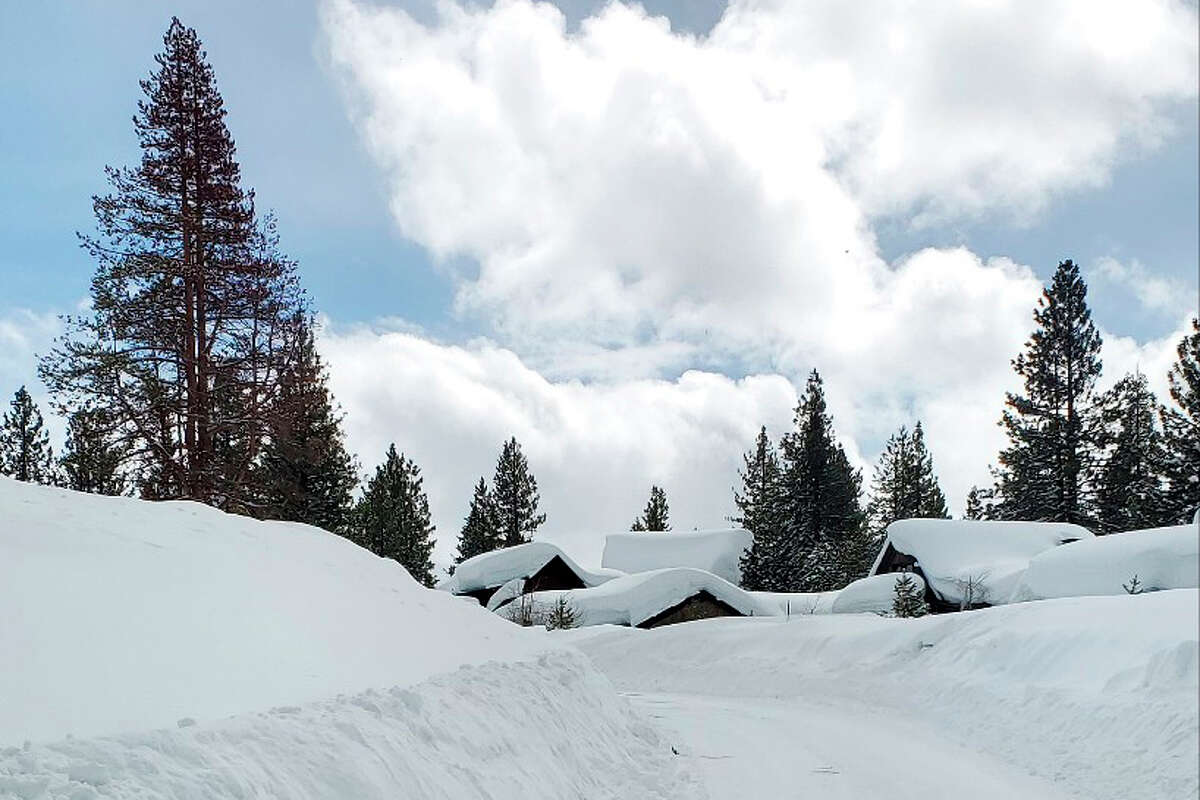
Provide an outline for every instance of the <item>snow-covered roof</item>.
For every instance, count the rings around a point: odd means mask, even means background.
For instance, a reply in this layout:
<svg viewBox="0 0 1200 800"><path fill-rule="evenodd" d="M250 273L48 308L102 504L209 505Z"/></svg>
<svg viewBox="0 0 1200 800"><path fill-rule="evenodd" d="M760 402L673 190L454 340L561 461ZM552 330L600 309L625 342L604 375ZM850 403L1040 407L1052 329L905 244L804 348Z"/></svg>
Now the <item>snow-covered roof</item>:
<svg viewBox="0 0 1200 800"><path fill-rule="evenodd" d="M634 573L674 567L689 567L704 570L734 584L741 583L740 560L743 553L752 544L752 535L743 528L681 532L624 532L607 536L602 559L602 566L628 573Z"/></svg>
<svg viewBox="0 0 1200 800"><path fill-rule="evenodd" d="M597 586L621 574L612 570L588 570L581 567L560 548L548 542L531 542L481 554L466 560L457 566L453 575L439 584L438 588L457 594L498 587L515 579L523 579L532 576L556 557L560 558L581 580L588 587Z"/></svg>
<svg viewBox="0 0 1200 800"><path fill-rule="evenodd" d="M614 579L594 588L559 591L536 592L533 596L538 606L552 608L560 596L565 596L576 614L578 625L598 625L607 624L637 626L702 591L747 616L762 616L773 612L762 607L750 593L709 572L693 568L668 568L628 575Z"/></svg>
<svg viewBox="0 0 1200 800"><path fill-rule="evenodd" d="M876 575L889 544L897 551L914 557L933 591L945 601L955 603L962 601L968 580L974 585L972 601L995 604L1007 602L1032 558L1065 542L1095 538L1087 529L1071 523L926 519L906 519L889 524L885 541L870 573Z"/></svg>
<svg viewBox="0 0 1200 800"><path fill-rule="evenodd" d="M903 578L903 573L891 573L882 575L872 575L852 582L837 592L833 600L830 612L836 614L863 613L883 614L891 612L895 595L895 583ZM919 575L910 574L918 592L923 596L926 585Z"/></svg>
<svg viewBox="0 0 1200 800"><path fill-rule="evenodd" d="M1196 588L1200 574L1200 536L1194 524L1132 531L1083 540L1044 552L1033 558L1013 596L1013 600L1031 600L1073 596L1125 594L1135 574L1141 590Z"/></svg>

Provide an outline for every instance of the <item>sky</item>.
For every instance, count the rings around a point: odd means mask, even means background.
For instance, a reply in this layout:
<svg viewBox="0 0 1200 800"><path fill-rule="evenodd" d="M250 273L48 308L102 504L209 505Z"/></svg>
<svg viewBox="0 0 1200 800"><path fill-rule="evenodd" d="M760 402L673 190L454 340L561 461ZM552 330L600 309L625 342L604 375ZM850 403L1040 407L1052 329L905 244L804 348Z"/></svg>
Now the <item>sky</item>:
<svg viewBox="0 0 1200 800"><path fill-rule="evenodd" d="M1140 368L1161 393L1174 348L1198 302L1197 6L1179 0L878 3L659 0L639 6L572 0L552 4L427 2L78 2L6 5L0 34L0 360L0 395L26 382L44 403L33 365L60 328L56 316L82 307L93 271L74 234L92 230L90 195L104 191L103 166L136 162L131 116L172 12L199 31L216 71L246 182L278 217L284 251L295 258L324 325L321 340L352 448L369 470L393 441L422 467L439 535L438 559L447 560L477 477L490 474L502 440L516 434L537 474L548 519L543 535L596 562L603 532L629 526L654 482L666 488L676 529L726 525L741 456L761 424L782 435L809 370L821 370L839 437L865 476L889 433L920 418L955 513L972 483L984 484L1004 438L995 424L1042 284L1065 257L1081 264L1105 344L1105 384Z"/></svg>

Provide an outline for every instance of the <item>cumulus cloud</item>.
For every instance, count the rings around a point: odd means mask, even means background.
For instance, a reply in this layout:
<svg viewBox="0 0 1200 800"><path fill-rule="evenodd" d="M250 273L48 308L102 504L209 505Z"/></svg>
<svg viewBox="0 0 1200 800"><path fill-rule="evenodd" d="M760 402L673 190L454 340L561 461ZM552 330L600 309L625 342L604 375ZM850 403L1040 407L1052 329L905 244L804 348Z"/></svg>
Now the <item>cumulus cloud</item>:
<svg viewBox="0 0 1200 800"><path fill-rule="evenodd" d="M1185 287L1182 282L1153 272L1135 258L1126 263L1110 257L1097 259L1089 275L1092 281L1108 283L1132 294L1144 309L1151 311L1164 312L1176 315L1195 308L1197 299L1194 288Z"/></svg>
<svg viewBox="0 0 1200 800"><path fill-rule="evenodd" d="M925 250L888 264L879 254L872 226L883 217L910 222L1033 215L1061 194L1104 184L1114 164L1169 134L1171 113L1197 96L1196 10L1178 2L944 2L903 5L735 0L707 37L682 35L638 8L613 2L570 34L556 7L526 0L504 0L488 7L442 2L433 21L417 21L401 10L330 0L322 13L329 51L344 78L357 126L391 183L391 211L404 234L446 262L477 264L478 272L455 274L457 310L482 319L495 341L450 348L409 333L340 332L326 337L339 392L366 460L391 438L429 454L436 504L464 511L470 485L490 464L500 440L514 432L544 464L547 498L562 530L625 525L654 476L666 483L688 524L714 524L727 510L738 457L760 422L785 428L795 389L814 365L825 375L838 428L852 456L865 467L888 432L921 417L946 488L956 508L1003 442L996 423L1041 285L1029 267L959 249ZM1149 345L1113 340L1114 362Z"/></svg>

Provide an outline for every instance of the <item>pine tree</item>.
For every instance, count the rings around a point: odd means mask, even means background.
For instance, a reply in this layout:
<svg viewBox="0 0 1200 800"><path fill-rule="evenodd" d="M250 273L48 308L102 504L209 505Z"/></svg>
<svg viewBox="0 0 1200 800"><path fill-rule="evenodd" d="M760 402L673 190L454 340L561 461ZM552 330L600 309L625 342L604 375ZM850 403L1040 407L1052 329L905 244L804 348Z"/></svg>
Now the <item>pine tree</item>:
<svg viewBox="0 0 1200 800"><path fill-rule="evenodd" d="M255 482L262 491L260 514L267 518L301 522L339 533L346 532L352 506L352 494L358 483L356 464L345 448L341 419L327 385L327 371L316 350L313 334L310 328L304 332L298 361L284 374L268 427L268 435L263 445L261 463Z"/></svg>
<svg viewBox="0 0 1200 800"><path fill-rule="evenodd" d="M475 487L469 510L459 537L456 564L480 554L492 551L502 546L500 535L497 524L496 511L491 493L488 489L485 479L481 477Z"/></svg>
<svg viewBox="0 0 1200 800"><path fill-rule="evenodd" d="M434 545L434 530L419 468L414 462L397 453L394 443L388 449L384 463L376 469L355 509L355 527L352 538L362 546L379 556L396 560L420 583L430 587L434 583L431 557Z"/></svg>
<svg viewBox="0 0 1200 800"><path fill-rule="evenodd" d="M872 483L872 498L868 507L868 516L873 534L880 540L888 525L897 520L912 518L949 518L945 498L933 469L932 457L926 447L920 421L911 432L904 426L889 438L880 457Z"/></svg>
<svg viewBox="0 0 1200 800"><path fill-rule="evenodd" d="M10 405L11 411L5 414L0 422L0 473L22 481L51 485L58 483L52 451L41 413L23 385L15 393Z"/></svg>
<svg viewBox="0 0 1200 800"><path fill-rule="evenodd" d="M967 495L964 519L971 520L984 520L991 519L992 489L981 489L973 484Z"/></svg>
<svg viewBox="0 0 1200 800"><path fill-rule="evenodd" d="M780 548L781 554L777 584L792 590L819 591L838 588L865 573L872 556L872 542L866 531L865 516L860 504L861 476L850 464L845 452L834 436L831 418L827 412L822 380L814 369L795 413L795 430L784 437L783 446L784 467L782 477L782 523L785 539Z"/></svg>
<svg viewBox="0 0 1200 800"><path fill-rule="evenodd" d="M530 541L537 528L545 522L545 514L538 514L539 497L536 480L530 470L526 459L517 440L513 437L503 445L494 474L492 495L502 547L510 547Z"/></svg>
<svg viewBox="0 0 1200 800"><path fill-rule="evenodd" d="M61 413L86 405L103 411L111 417L118 440L129 443L143 497L185 497L241 511L254 501L256 490L251 478L283 375L296 357L305 302L293 263L280 255L273 220L256 218L253 193L240 188L240 170L213 71L195 31L172 19L151 75L144 82L134 124L142 155L138 167L106 170L112 193L93 199L98 235L81 237L85 249L96 262L90 314L66 320L68 332L38 367Z"/></svg>
<svg viewBox="0 0 1200 800"><path fill-rule="evenodd" d="M1001 423L1009 438L1009 445L1000 455L996 490L996 514L1002 518L1080 523L1090 523L1092 511L1085 480L1097 453L1090 406L1095 383L1101 372L1100 336L1093 323L1086 299L1087 289L1076 265L1069 260L1060 263L1050 285L1045 289L1033 316L1037 327L1012 366L1025 383L1023 394L1008 394Z"/></svg>
<svg viewBox="0 0 1200 800"><path fill-rule="evenodd" d="M654 484L651 489L649 499L641 517L634 521L631 531L656 532L662 532L671 530L669 522L669 508L664 490Z"/></svg>
<svg viewBox="0 0 1200 800"><path fill-rule="evenodd" d="M122 495L126 489L126 480L121 470L126 457L125 447L112 441L111 422L104 411L85 407L77 411L68 418L68 427L64 450L59 462L65 486L76 491L107 495Z"/></svg>
<svg viewBox="0 0 1200 800"><path fill-rule="evenodd" d="M1124 531L1168 524L1172 518L1166 484L1163 475L1166 459L1163 438L1158 426L1160 407L1144 375L1138 374L1123 377L1099 402L1103 424L1100 442L1109 450L1107 456L1096 470L1096 508L1102 532Z"/></svg>
<svg viewBox="0 0 1200 800"><path fill-rule="evenodd" d="M896 581L894 588L893 606L892 610L893 616L901 618L911 618L923 616L929 611L920 588L910 573L904 572Z"/></svg>
<svg viewBox="0 0 1200 800"><path fill-rule="evenodd" d="M1192 332L1182 339L1177 348L1177 360L1168 374L1170 395L1175 407L1163 411L1161 416L1166 454L1165 469L1169 495L1170 520L1178 524L1190 522L1200 504L1200 320L1192 318Z"/></svg>
<svg viewBox="0 0 1200 800"><path fill-rule="evenodd" d="M779 531L781 521L780 492L781 471L778 456L764 426L760 430L753 449L743 456L744 468L740 473L742 484L741 490L734 493L734 500L740 513L730 519L752 533L752 542L741 558L741 584L744 589L768 591L782 589L778 579L786 570L788 553L781 551Z"/></svg>

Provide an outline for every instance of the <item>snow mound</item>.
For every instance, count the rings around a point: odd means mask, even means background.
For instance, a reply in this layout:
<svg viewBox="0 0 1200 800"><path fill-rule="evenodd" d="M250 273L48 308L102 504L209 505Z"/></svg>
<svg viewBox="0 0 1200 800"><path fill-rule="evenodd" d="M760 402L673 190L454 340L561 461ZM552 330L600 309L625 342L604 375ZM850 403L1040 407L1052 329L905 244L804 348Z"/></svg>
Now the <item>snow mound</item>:
<svg viewBox="0 0 1200 800"><path fill-rule="evenodd" d="M614 579L598 587L580 590L536 592L533 597L538 607L548 611L555 605L559 597L565 597L576 614L576 623L581 626L606 625L637 626L702 591L733 608L745 616L754 616L768 613L751 594L713 574L694 568L672 568L638 573Z"/></svg>
<svg viewBox="0 0 1200 800"><path fill-rule="evenodd" d="M1196 588L1200 582L1200 532L1193 524L1133 531L1082 540L1043 552L1032 560L1014 594L1014 600L1032 600L1058 597L1124 594L1135 574L1143 591L1169 589Z"/></svg>
<svg viewBox="0 0 1200 800"><path fill-rule="evenodd" d="M409 685L468 663L533 657L552 645L450 595L421 587L396 562L379 558L343 538L304 525L257 521L188 502L159 503L83 494L0 478L0 745L176 726L184 718L204 721L276 706L294 705L371 688Z"/></svg>
<svg viewBox="0 0 1200 800"><path fill-rule="evenodd" d="M517 579L529 578L558 556L588 587L599 585L621 574L611 570L587 570L581 567L560 548L554 544L538 541L504 548L475 556L464 561L456 567L454 574L439 584L438 588L453 594L459 594L498 587Z"/></svg>
<svg viewBox="0 0 1200 800"><path fill-rule="evenodd" d="M537 800L695 797L696 791L658 732L640 721L581 654L560 650L530 662L467 667L409 688L373 690L318 703L285 707L182 728L91 739L75 739L0 752L0 796L49 800L151 797L163 800L277 797L292 800L430 798L461 800L522 797Z"/></svg>
<svg viewBox="0 0 1200 800"><path fill-rule="evenodd" d="M855 581L838 591L832 603L831 612L835 614L868 613L877 614L884 614L892 612L896 582L902 578L902 573L869 576ZM915 584L917 592L923 597L926 585L919 575L909 573Z"/></svg>
<svg viewBox="0 0 1200 800"><path fill-rule="evenodd" d="M889 548L916 558L917 566L933 592L948 603L957 604L964 600L967 582L972 583L973 601L994 604L1007 603L1033 557L1067 542L1095 538L1086 528L1068 523L926 519L908 519L895 522L888 526L886 539L871 571L873 575L879 571Z"/></svg>
<svg viewBox="0 0 1200 800"><path fill-rule="evenodd" d="M837 590L822 592L780 592L754 591L748 592L767 613L774 616L825 614L833 613L833 605L839 593Z"/></svg>
<svg viewBox="0 0 1200 800"><path fill-rule="evenodd" d="M739 584L741 579L740 560L744 551L752 545L753 536L742 528L729 529L682 532L640 532L611 534L607 536L602 558L602 566L626 573L633 573L675 567L689 567L707 571L733 584Z"/></svg>
<svg viewBox="0 0 1200 800"><path fill-rule="evenodd" d="M1077 597L1008 605L971 612L901 619L865 615L815 616L745 620L712 620L636 633L613 628L571 639L620 688L628 691L771 698L822 697L828 703L857 703L874 710L919 721L1091 800L1196 797L1200 787L1195 755L1200 749L1200 595L1196 589L1179 589L1134 596Z"/></svg>

